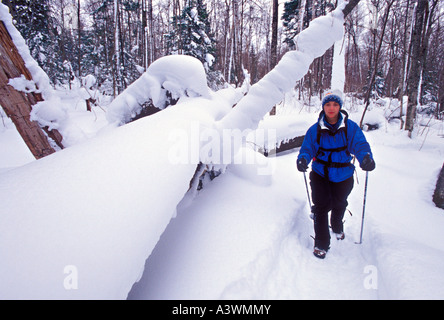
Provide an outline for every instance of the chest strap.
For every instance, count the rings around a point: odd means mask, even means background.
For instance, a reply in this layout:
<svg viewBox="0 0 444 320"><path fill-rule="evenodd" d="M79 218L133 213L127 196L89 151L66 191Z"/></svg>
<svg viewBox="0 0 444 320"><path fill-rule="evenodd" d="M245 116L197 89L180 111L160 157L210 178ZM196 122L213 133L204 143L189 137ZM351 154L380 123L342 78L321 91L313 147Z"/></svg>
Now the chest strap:
<svg viewBox="0 0 444 320"><path fill-rule="evenodd" d="M331 180L329 178L329 168L345 168L351 166L351 162L345 163L333 162L332 159L332 154L335 152L340 152L345 151L349 148L346 146L343 147L331 149L325 148L320 147L316 156L314 159L314 161L324 165L324 176L327 180ZM318 159L318 157L321 152L330 152L329 156L328 157L328 161L323 161L325 160Z"/></svg>
<svg viewBox="0 0 444 320"><path fill-rule="evenodd" d="M318 154L319 152L319 151L332 152L338 152L345 151L349 148L346 146L343 147L331 149L320 147L319 146Z"/></svg>

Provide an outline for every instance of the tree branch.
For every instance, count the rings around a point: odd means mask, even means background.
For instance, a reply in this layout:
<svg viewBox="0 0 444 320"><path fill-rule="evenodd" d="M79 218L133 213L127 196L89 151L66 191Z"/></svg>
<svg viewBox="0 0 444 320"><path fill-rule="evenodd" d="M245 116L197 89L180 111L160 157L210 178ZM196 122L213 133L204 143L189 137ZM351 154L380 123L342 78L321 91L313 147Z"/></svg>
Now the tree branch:
<svg viewBox="0 0 444 320"><path fill-rule="evenodd" d="M349 0L348 3L343 10L344 18L355 8L360 1L361 0Z"/></svg>

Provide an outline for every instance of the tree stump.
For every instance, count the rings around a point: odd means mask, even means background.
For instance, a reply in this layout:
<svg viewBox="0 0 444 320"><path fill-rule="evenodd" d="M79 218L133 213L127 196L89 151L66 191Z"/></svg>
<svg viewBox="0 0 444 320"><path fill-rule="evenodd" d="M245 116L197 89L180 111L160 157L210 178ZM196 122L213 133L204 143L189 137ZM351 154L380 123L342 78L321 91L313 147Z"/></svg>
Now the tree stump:
<svg viewBox="0 0 444 320"><path fill-rule="evenodd" d="M443 167L440 173L437 183L435 191L433 198L433 200L437 207L444 209L444 164Z"/></svg>

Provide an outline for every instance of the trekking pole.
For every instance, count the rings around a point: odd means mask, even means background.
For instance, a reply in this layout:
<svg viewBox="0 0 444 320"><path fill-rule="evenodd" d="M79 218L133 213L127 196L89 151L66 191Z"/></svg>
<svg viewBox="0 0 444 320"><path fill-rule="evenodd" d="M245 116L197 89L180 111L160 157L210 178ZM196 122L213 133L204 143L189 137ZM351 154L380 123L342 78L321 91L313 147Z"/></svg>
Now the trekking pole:
<svg viewBox="0 0 444 320"><path fill-rule="evenodd" d="M362 244L363 240L363 234L364 222L366 205L367 191L368 185L368 181L369 173L367 170L366 174L365 187L363 205L363 209L361 225L360 242L355 243L358 244Z"/></svg>
<svg viewBox="0 0 444 320"><path fill-rule="evenodd" d="M304 176L305 184L307 193L307 197L309 202L310 208L310 213L312 209L312 205L311 203L309 191L308 186L306 175L306 172L303 172Z"/></svg>

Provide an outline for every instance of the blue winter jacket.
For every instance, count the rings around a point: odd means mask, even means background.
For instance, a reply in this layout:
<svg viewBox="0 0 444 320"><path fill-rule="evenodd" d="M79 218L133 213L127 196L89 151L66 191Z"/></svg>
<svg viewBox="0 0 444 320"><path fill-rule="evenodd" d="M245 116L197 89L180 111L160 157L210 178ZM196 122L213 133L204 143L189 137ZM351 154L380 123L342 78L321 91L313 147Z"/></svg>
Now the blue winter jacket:
<svg viewBox="0 0 444 320"><path fill-rule="evenodd" d="M308 164L313 160L312 168L315 172L333 182L341 182L346 180L353 176L355 167L351 162L352 158L352 154L356 156L357 160L361 163L367 153L373 158L370 146L367 141L362 131L356 123L348 119L348 115L345 111L341 110L338 122L335 126L330 125L325 118L325 113L321 112L318 122L308 130L299 154L298 159L305 158Z"/></svg>

